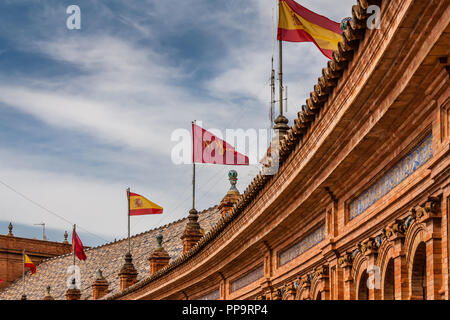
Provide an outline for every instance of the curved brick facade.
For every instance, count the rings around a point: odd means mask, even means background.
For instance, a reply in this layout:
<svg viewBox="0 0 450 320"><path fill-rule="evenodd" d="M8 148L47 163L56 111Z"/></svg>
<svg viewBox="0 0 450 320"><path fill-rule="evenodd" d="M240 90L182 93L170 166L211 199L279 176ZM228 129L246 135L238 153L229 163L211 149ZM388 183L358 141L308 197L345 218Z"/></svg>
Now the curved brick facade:
<svg viewBox="0 0 450 320"><path fill-rule="evenodd" d="M280 145L281 167L275 176L258 175L238 200L237 204L188 252L157 273L114 295L106 296L110 299L449 299L449 225L448 212L450 204L449 169L450 125L449 55L450 41L449 32L450 10L447 1L400 0L384 1L360 0L352 9L353 19L341 42L302 111ZM381 29L367 30L365 9L372 4L381 5Z"/></svg>

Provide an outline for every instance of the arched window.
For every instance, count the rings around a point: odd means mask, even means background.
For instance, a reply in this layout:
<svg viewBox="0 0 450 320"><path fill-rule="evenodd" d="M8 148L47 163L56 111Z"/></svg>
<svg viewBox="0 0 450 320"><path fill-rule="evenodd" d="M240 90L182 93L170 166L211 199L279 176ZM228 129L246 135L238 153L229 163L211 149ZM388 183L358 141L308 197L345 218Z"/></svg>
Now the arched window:
<svg viewBox="0 0 450 320"><path fill-rule="evenodd" d="M412 266L411 280L411 284L412 294L411 299L416 300L426 300L427 293L426 276L426 246L424 242L421 242L418 246L415 253Z"/></svg>
<svg viewBox="0 0 450 320"><path fill-rule="evenodd" d="M367 270L364 270L360 278L358 289L358 295L357 299L360 300L368 300L369 298L369 289L367 285L368 275L366 271Z"/></svg>
<svg viewBox="0 0 450 320"><path fill-rule="evenodd" d="M394 289L395 274L394 273L394 263L393 259L390 259L387 265L387 266L384 277L384 284L383 282L384 288L383 287L384 294L383 299L386 300L395 300Z"/></svg>

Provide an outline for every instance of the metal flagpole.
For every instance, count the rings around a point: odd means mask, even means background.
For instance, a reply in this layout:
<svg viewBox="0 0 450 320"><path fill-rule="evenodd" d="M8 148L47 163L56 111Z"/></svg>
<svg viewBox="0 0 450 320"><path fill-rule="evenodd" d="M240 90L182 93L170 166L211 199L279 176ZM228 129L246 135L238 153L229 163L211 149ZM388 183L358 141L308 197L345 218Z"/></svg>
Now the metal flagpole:
<svg viewBox="0 0 450 320"><path fill-rule="evenodd" d="M280 116L283 116L283 80L282 61L282 41L280 38L279 43L279 86L280 84L279 90ZM279 1L279 17L280 15L281 5L281 1Z"/></svg>
<svg viewBox="0 0 450 320"><path fill-rule="evenodd" d="M72 241L73 257L73 264L75 267L76 263L75 254L75 249L74 240L76 229L76 224L74 224L73 227Z"/></svg>
<svg viewBox="0 0 450 320"><path fill-rule="evenodd" d="M194 147L194 143L193 145L193 167L192 184L193 191L192 200L192 209L195 209L195 169L194 152L195 152ZM195 125L196 120L195 119L192 123ZM193 136L194 134L194 127L193 129ZM193 137L193 142L195 138L196 137Z"/></svg>
<svg viewBox="0 0 450 320"><path fill-rule="evenodd" d="M131 253L131 249L130 234L130 188L127 188L127 193L128 211L128 253L132 254Z"/></svg>
<svg viewBox="0 0 450 320"><path fill-rule="evenodd" d="M25 299L26 298L25 291L25 249L23 249L23 292L22 299Z"/></svg>

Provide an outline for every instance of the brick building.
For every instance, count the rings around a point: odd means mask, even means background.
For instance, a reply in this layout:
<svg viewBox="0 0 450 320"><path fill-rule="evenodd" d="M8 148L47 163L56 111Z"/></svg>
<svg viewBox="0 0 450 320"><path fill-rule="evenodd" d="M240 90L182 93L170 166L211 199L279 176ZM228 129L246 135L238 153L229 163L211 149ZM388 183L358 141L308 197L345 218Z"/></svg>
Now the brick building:
<svg viewBox="0 0 450 320"><path fill-rule="evenodd" d="M57 257L44 262L38 268L39 278L26 277L33 285L32 298L43 299L47 284L55 288L54 298L81 299L93 297L104 299L284 299L293 300L316 299L412 299L449 299L449 258L450 160L450 94L449 81L450 15L449 0L359 0L352 10L352 18L333 57L326 67L293 125L285 133L280 129L279 134L284 137L277 149L281 166L275 175L258 174L242 194L231 188L220 204L199 214L192 209L186 219L134 237L132 255L123 260L127 243L122 241L87 250L88 261L80 263L84 276L81 292L66 292L65 273L70 257ZM366 9L373 4L381 6L381 29L368 29ZM16 299L21 295L21 279L0 292L0 299ZM96 274L98 268L108 272ZM164 238L154 239L160 232ZM230 182L236 177L230 172Z"/></svg>
<svg viewBox="0 0 450 320"><path fill-rule="evenodd" d="M44 260L53 257L68 253L72 251L71 245L67 242L67 233L66 238L63 243L57 242L23 238L14 236L13 231L13 225L9 224L9 233L6 235L0 235L0 279L2 279L2 283L0 285L0 289L6 287L19 277L22 276L23 268L23 250L25 250L27 254L31 259L35 265L39 265Z"/></svg>

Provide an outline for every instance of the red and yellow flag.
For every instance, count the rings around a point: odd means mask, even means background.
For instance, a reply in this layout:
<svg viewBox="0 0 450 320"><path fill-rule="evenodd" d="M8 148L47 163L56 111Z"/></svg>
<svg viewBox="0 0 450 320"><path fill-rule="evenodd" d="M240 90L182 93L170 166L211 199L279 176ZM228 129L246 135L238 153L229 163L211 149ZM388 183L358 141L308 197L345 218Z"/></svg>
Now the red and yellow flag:
<svg viewBox="0 0 450 320"><path fill-rule="evenodd" d="M327 58L332 59L332 52L338 48L338 43L342 38L341 33L340 24L307 9L292 0L279 0L279 15L278 40L293 42L313 42Z"/></svg>
<svg viewBox="0 0 450 320"><path fill-rule="evenodd" d="M25 266L26 268L30 268L31 269L31 273L34 274L36 270L36 267L29 257L25 254L25 262L24 260Z"/></svg>
<svg viewBox="0 0 450 320"><path fill-rule="evenodd" d="M162 214L163 212L163 208L140 195L135 193L129 192L129 202L130 206L129 215L132 216L152 214Z"/></svg>

